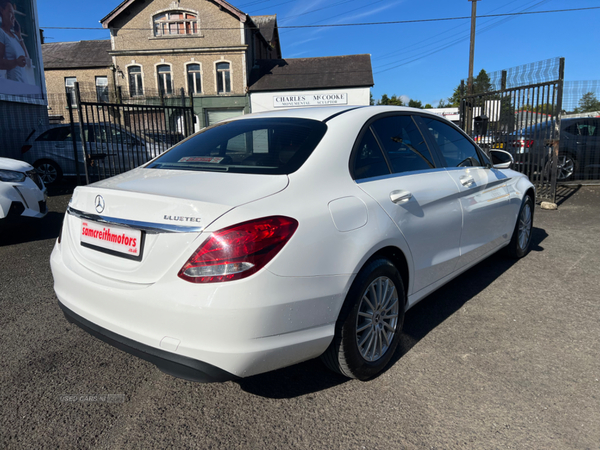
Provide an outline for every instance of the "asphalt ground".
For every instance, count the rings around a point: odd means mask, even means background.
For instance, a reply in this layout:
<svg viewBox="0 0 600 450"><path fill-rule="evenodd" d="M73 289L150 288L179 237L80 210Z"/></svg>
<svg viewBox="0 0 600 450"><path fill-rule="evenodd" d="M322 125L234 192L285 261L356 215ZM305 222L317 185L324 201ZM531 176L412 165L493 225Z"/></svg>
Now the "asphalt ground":
<svg viewBox="0 0 600 450"><path fill-rule="evenodd" d="M407 313L403 338L392 366L379 377L368 382L351 381L329 372L318 359L240 381L217 384L197 384L163 374L152 365L99 341L65 320L53 291L49 259L70 195L68 186L57 190L49 200L49 214L44 220L4 231L0 237L0 448L108 448L291 449L408 449L437 448L600 449L600 187L561 188L558 211L535 210L532 253L516 263L499 255L492 256L419 303Z"/></svg>

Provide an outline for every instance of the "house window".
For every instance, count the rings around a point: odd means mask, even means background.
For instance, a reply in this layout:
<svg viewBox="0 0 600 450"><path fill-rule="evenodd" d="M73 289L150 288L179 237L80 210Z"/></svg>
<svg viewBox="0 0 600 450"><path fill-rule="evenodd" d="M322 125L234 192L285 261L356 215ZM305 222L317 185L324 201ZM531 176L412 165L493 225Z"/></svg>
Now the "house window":
<svg viewBox="0 0 600 450"><path fill-rule="evenodd" d="M75 84L77 80L76 77L66 77L65 80L65 87L67 95L69 99L69 106L74 107L76 107Z"/></svg>
<svg viewBox="0 0 600 450"><path fill-rule="evenodd" d="M216 64L217 76L217 92L220 94L227 93L231 92L230 65L230 64L226 62L220 62Z"/></svg>
<svg viewBox="0 0 600 450"><path fill-rule="evenodd" d="M108 80L107 76L98 76L94 78L96 82L96 87L97 101L100 103L109 103L108 86Z"/></svg>
<svg viewBox="0 0 600 450"><path fill-rule="evenodd" d="M182 11L170 11L165 13L161 13L153 17L154 27L154 35L158 37L172 35L197 35L199 27L198 24L198 18L196 14Z"/></svg>
<svg viewBox="0 0 600 450"><path fill-rule="evenodd" d="M139 96L143 96L143 92L142 73L140 66L130 66L128 69L129 86L130 96L132 97Z"/></svg>
<svg viewBox="0 0 600 450"><path fill-rule="evenodd" d="M187 75L188 89L188 93L193 94L199 94L202 92L201 83L201 73L199 64L187 64Z"/></svg>
<svg viewBox="0 0 600 450"><path fill-rule="evenodd" d="M164 64L166 65L161 65L157 66L158 86L159 91L164 95L167 94L172 94L173 92L171 73L171 66Z"/></svg>

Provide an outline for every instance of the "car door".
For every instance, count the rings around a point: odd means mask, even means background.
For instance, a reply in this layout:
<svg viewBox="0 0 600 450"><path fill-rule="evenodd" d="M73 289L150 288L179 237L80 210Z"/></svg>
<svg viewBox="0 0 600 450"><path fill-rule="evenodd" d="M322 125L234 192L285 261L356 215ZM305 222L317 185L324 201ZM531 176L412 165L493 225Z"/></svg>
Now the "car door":
<svg viewBox="0 0 600 450"><path fill-rule="evenodd" d="M43 133L35 139L36 144L35 148L39 154L34 155L36 159L47 158L56 161L64 171L71 163L74 157L70 130L70 126L57 126Z"/></svg>
<svg viewBox="0 0 600 450"><path fill-rule="evenodd" d="M363 129L353 151L351 169L358 186L378 203L395 223L409 246L413 263L413 273L408 293L415 293L453 272L460 256L459 248L462 220L462 214L456 185L432 155L421 133L410 115L380 115Z"/></svg>
<svg viewBox="0 0 600 450"><path fill-rule="evenodd" d="M452 179L459 191L459 196L463 217L463 224L460 242L460 260L457 268L473 263L509 239L514 220L508 189L509 179L502 171L492 168L491 163L483 153L465 134L452 124L430 116L420 116L416 119L424 133L428 133L428 139L443 160L447 175Z"/></svg>
<svg viewBox="0 0 600 450"><path fill-rule="evenodd" d="M596 118L584 118L576 124L579 132L576 136L577 154L576 156L578 160L579 170L583 175L583 178L587 180L598 180L600 169L600 119Z"/></svg>
<svg viewBox="0 0 600 450"><path fill-rule="evenodd" d="M48 159L54 161L60 168L64 175L73 175L76 173L75 154L73 147L73 139L70 125L60 125L52 128L46 131L36 138L32 147L31 152L26 153L24 159L28 162L32 164L41 159ZM76 146L78 153L78 160L80 164L80 172L83 172L83 154L79 134L79 128L76 124L75 129Z"/></svg>

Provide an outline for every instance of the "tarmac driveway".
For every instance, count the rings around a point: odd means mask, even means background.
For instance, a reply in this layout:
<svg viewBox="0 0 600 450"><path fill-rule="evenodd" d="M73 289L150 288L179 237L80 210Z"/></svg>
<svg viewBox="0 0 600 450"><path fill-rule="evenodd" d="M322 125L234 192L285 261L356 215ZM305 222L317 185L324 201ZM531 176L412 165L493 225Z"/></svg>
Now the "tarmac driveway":
<svg viewBox="0 0 600 450"><path fill-rule="evenodd" d="M49 199L50 214L42 222L0 234L0 448L56 448L345 449L466 448L600 449L600 186L561 190L562 201L557 212L536 209L532 253L516 263L496 254L418 304L407 315L403 339L394 364L383 375L369 382L349 381L327 371L318 360L236 382L217 384L196 384L165 375L150 364L115 349L68 323L57 306L48 260L70 195L57 195Z"/></svg>

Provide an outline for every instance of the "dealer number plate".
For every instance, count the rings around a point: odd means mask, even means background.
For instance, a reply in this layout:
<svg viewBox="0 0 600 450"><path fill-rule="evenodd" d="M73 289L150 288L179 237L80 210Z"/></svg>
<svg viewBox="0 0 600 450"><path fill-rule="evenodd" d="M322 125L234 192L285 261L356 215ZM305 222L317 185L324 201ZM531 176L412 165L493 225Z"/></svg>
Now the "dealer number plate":
<svg viewBox="0 0 600 450"><path fill-rule="evenodd" d="M102 224L83 219L81 227L81 245L96 250L117 256L125 257L130 259L141 260L143 244L143 231L106 224Z"/></svg>

